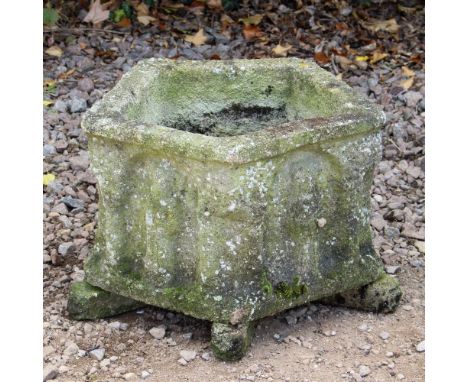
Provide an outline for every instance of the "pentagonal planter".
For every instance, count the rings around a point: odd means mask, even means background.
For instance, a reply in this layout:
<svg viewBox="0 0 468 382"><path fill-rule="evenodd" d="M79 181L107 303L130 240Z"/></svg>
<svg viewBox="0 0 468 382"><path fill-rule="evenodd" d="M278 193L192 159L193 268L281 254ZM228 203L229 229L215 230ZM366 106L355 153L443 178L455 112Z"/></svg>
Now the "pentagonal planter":
<svg viewBox="0 0 468 382"><path fill-rule="evenodd" d="M142 303L155 305L214 322L212 343L215 354L224 359L238 359L248 348L250 322L306 302L328 297L330 301L373 310L393 310L401 294L396 280L383 276L381 262L374 252L369 224L369 191L375 166L380 157L383 112L312 62L296 59L275 59L196 62L151 59L140 62L99 102L88 112L82 124L88 135L92 168L98 180L100 198L98 228L94 249L85 266L87 284L74 286L70 297L69 310L77 319L117 313L120 303L123 311ZM101 289L120 299L109 312L92 308L100 297ZM84 290L96 300L87 306ZM103 302L112 300L108 293L102 296Z"/></svg>

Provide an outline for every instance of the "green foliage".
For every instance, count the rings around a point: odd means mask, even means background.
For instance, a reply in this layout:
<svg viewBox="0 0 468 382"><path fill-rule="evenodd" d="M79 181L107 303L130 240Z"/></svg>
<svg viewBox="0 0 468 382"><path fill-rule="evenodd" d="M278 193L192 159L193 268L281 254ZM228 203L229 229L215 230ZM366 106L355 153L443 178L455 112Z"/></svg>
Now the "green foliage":
<svg viewBox="0 0 468 382"><path fill-rule="evenodd" d="M126 15L125 16L125 11L121 8L120 8L116 10L112 12L111 11L110 18L111 20L116 23L120 22Z"/></svg>
<svg viewBox="0 0 468 382"><path fill-rule="evenodd" d="M44 24L51 27L51 26L55 26L59 18L59 15L56 9L48 7L47 8L43 8L43 24Z"/></svg>

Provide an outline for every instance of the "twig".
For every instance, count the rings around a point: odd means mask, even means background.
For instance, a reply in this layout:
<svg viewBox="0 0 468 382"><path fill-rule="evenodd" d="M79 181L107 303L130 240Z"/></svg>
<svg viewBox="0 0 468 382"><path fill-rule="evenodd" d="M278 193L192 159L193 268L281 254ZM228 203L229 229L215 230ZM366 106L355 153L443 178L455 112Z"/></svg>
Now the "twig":
<svg viewBox="0 0 468 382"><path fill-rule="evenodd" d="M44 28L43 33L78 33L87 31L94 32L119 34L122 35L130 34L132 32L127 32L111 30L106 29L84 28L62 28L60 29L45 29Z"/></svg>
<svg viewBox="0 0 468 382"><path fill-rule="evenodd" d="M399 151L403 153L403 149L402 151L399 146L389 137L386 138L399 150Z"/></svg>

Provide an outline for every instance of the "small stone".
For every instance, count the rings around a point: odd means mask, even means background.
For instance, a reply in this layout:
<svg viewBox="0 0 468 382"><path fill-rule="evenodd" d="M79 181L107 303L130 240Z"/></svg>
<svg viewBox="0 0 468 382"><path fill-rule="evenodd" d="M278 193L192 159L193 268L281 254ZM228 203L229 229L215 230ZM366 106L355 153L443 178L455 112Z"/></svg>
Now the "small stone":
<svg viewBox="0 0 468 382"><path fill-rule="evenodd" d="M54 103L54 109L58 111L58 112L65 113L67 112L67 103L62 100L56 100Z"/></svg>
<svg viewBox="0 0 468 382"><path fill-rule="evenodd" d="M390 336L388 332L384 331L382 331L379 335L379 337L383 340L387 340Z"/></svg>
<svg viewBox="0 0 468 382"><path fill-rule="evenodd" d="M399 237L400 236L400 232L398 228L389 226L386 226L384 229L385 236L389 238L390 239L395 239Z"/></svg>
<svg viewBox="0 0 468 382"><path fill-rule="evenodd" d="M75 343L71 342L66 348L65 347L64 354L69 356L74 355L79 352L79 348Z"/></svg>
<svg viewBox="0 0 468 382"><path fill-rule="evenodd" d="M64 215L68 213L68 209L64 203L59 203L59 204L55 206L52 210L52 212L56 212L62 215Z"/></svg>
<svg viewBox="0 0 468 382"><path fill-rule="evenodd" d="M92 80L90 78L86 77L81 79L78 81L78 89L79 89L84 92L88 93L94 89L94 84Z"/></svg>
<svg viewBox="0 0 468 382"><path fill-rule="evenodd" d="M54 155L58 152L56 152L56 148L52 145L47 144L43 146L43 156L45 156L45 157Z"/></svg>
<svg viewBox="0 0 468 382"><path fill-rule="evenodd" d="M110 325L107 325L113 329L118 330L120 330L121 323L117 321L115 321L108 324Z"/></svg>
<svg viewBox="0 0 468 382"><path fill-rule="evenodd" d="M285 318L288 324L288 325L292 326L296 324L297 322L297 317L296 317L292 315L287 315Z"/></svg>
<svg viewBox="0 0 468 382"><path fill-rule="evenodd" d="M111 363L110 359L108 358L104 359L100 362L100 367L103 368L108 367Z"/></svg>
<svg viewBox="0 0 468 382"><path fill-rule="evenodd" d="M211 360L211 356L210 353L206 352L204 353L202 353L201 358L206 361L210 361Z"/></svg>
<svg viewBox="0 0 468 382"><path fill-rule="evenodd" d="M61 200L64 204L73 209L78 208L84 208L84 203L82 200L74 198L70 196L66 196L61 199Z"/></svg>
<svg viewBox="0 0 468 382"><path fill-rule="evenodd" d="M188 363L185 359L181 358L179 360L178 358L178 363L183 366L186 366Z"/></svg>
<svg viewBox="0 0 468 382"><path fill-rule="evenodd" d="M401 271L401 267L399 266L386 265L385 268L386 273L391 274L395 274L400 272Z"/></svg>
<svg viewBox="0 0 468 382"><path fill-rule="evenodd" d="M73 98L70 102L70 111L73 113L83 112L86 111L87 107L87 103L85 99L81 98Z"/></svg>
<svg viewBox="0 0 468 382"><path fill-rule="evenodd" d="M103 360L105 353L105 349L101 348L97 349L95 349L89 352L89 355L93 358L99 361Z"/></svg>
<svg viewBox="0 0 468 382"><path fill-rule="evenodd" d="M359 374L361 377L365 377L370 374L371 371L369 367L365 365L361 365L359 368Z"/></svg>
<svg viewBox="0 0 468 382"><path fill-rule="evenodd" d="M59 245L58 250L58 251L62 256L70 254L75 250L75 246L74 246L73 242L67 242Z"/></svg>
<svg viewBox="0 0 468 382"><path fill-rule="evenodd" d="M398 373L397 375L397 379L400 380L406 379L405 378L405 377L402 373Z"/></svg>
<svg viewBox="0 0 468 382"><path fill-rule="evenodd" d="M161 339L165 337L166 331L164 327L154 327L149 331L150 335L151 335L156 339Z"/></svg>
<svg viewBox="0 0 468 382"><path fill-rule="evenodd" d="M326 225L327 221L325 218L321 218L317 219L317 224L319 228L322 228Z"/></svg>
<svg viewBox="0 0 468 382"><path fill-rule="evenodd" d="M134 373L129 372L131 373L127 373L122 377L127 381L134 381L138 379L137 375Z"/></svg>
<svg viewBox="0 0 468 382"><path fill-rule="evenodd" d="M387 353L386 351L386 356L390 358L394 356L394 353L390 351L388 351Z"/></svg>
<svg viewBox="0 0 468 382"><path fill-rule="evenodd" d="M186 340L190 340L192 337L192 333L190 332L189 333L185 333L181 336Z"/></svg>
<svg viewBox="0 0 468 382"><path fill-rule="evenodd" d="M120 326L120 330L125 331L128 329L129 325L128 323L121 323Z"/></svg>
<svg viewBox="0 0 468 382"><path fill-rule="evenodd" d="M189 362L195 359L197 354L195 351L189 350L182 350L181 352L180 350L180 355L185 361Z"/></svg>
<svg viewBox="0 0 468 382"><path fill-rule="evenodd" d="M415 107L418 103L419 101L423 99L423 95L421 93L414 91L408 91L404 96L406 104L406 106L411 107Z"/></svg>
<svg viewBox="0 0 468 382"><path fill-rule="evenodd" d="M83 155L79 155L69 158L69 160L73 168L86 170L89 166L89 158L87 154L81 154Z"/></svg>
<svg viewBox="0 0 468 382"><path fill-rule="evenodd" d="M148 371L144 370L145 371L142 371L141 375L142 379L145 379L151 376L151 375Z"/></svg>
<svg viewBox="0 0 468 382"><path fill-rule="evenodd" d="M43 370L43 382L45 382L49 380L52 380L56 378L58 374L58 371L55 367L51 366L46 366Z"/></svg>
<svg viewBox="0 0 468 382"><path fill-rule="evenodd" d="M416 241L415 240L414 245L417 249L419 252L424 253L425 253L425 242L421 241Z"/></svg>
<svg viewBox="0 0 468 382"><path fill-rule="evenodd" d="M362 324L357 328L361 331L368 331L369 328L367 324L365 323Z"/></svg>
<svg viewBox="0 0 468 382"><path fill-rule="evenodd" d="M425 352L425 341L423 341L419 343L416 346L417 353L418 352Z"/></svg>

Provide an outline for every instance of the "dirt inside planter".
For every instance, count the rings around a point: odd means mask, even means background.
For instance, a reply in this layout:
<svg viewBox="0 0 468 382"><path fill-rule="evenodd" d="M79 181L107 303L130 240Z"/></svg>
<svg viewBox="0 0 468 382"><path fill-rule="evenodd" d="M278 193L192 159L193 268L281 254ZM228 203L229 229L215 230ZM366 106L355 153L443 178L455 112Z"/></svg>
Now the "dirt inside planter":
<svg viewBox="0 0 468 382"><path fill-rule="evenodd" d="M256 131L272 126L281 124L289 121L286 110L286 106L284 104L276 108L267 106L255 106L238 104L234 104L217 112L210 112L204 113L200 116L189 119L181 117L180 119L173 121L168 121L164 124L168 127L193 133L219 137L226 136L234 136Z"/></svg>

